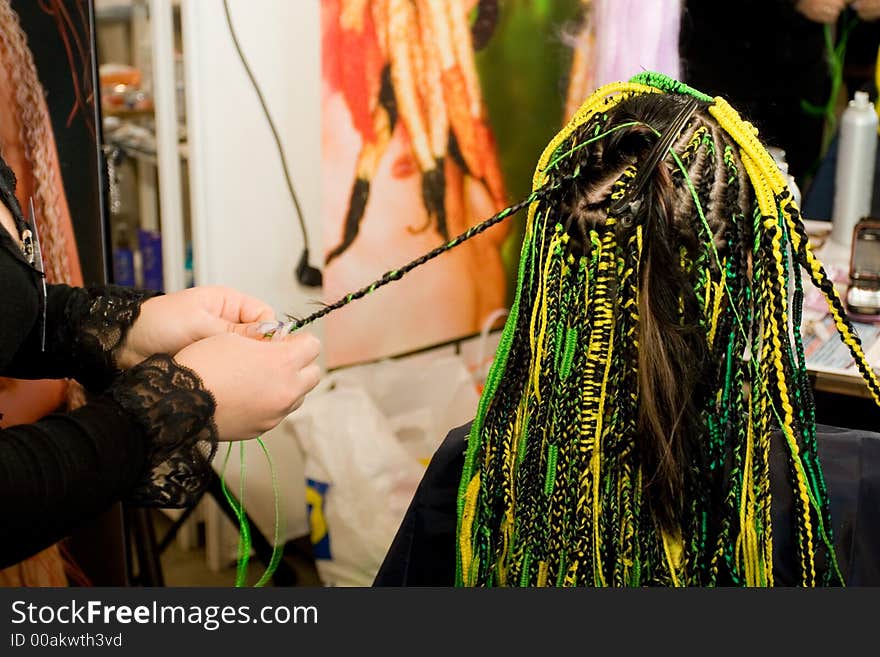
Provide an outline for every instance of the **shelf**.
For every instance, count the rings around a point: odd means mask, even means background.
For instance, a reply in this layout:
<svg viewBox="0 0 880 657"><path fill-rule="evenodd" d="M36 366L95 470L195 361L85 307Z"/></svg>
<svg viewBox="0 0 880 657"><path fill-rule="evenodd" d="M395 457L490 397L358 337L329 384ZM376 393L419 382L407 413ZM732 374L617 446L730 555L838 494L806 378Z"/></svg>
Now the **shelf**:
<svg viewBox="0 0 880 657"><path fill-rule="evenodd" d="M102 114L106 117L116 117L125 119L151 117L155 114L153 108L147 109L131 109L109 108L102 108Z"/></svg>
<svg viewBox="0 0 880 657"><path fill-rule="evenodd" d="M154 164L157 164L157 154L154 150L145 148L132 143L121 141L116 141L110 139L106 141L106 145L112 147L117 147L123 150L126 154L143 159ZM189 155L188 144L185 142L179 142L177 150L182 160L186 160Z"/></svg>
<svg viewBox="0 0 880 657"><path fill-rule="evenodd" d="M108 23L111 22L126 22L130 21L133 13L133 7L130 5L113 5L104 7L96 7L95 12L95 21L100 22Z"/></svg>

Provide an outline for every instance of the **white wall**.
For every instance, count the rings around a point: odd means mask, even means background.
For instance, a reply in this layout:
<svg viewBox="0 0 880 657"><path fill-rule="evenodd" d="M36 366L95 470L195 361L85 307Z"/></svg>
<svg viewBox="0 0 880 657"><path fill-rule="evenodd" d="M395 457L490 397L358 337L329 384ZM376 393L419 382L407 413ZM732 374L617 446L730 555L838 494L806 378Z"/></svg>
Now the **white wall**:
<svg viewBox="0 0 880 657"><path fill-rule="evenodd" d="M191 194L193 217L194 270L197 284L226 284L268 301L278 314L307 315L322 296L319 289L300 287L294 274L302 249L301 234L272 136L252 87L234 49L220 0L187 0L182 2ZM293 182L305 215L314 264L319 264L323 253L320 204L320 0L229 0L230 11L241 46L262 90L283 143ZM276 463L287 525L285 535L291 537L307 533L302 460L290 437L277 430L266 437ZM247 508L265 534L271 538L272 525L271 488L264 459L257 444L247 444ZM228 467L230 485L237 487L237 447ZM311 330L321 336L320 327Z"/></svg>
<svg viewBox="0 0 880 657"><path fill-rule="evenodd" d="M271 134L260 107L259 102L233 47L220 0L193 0L183 3L190 165L194 212L194 266L198 284L228 284L267 300L280 313L304 314L313 308L312 302L320 298L320 290L299 287L294 272L302 247L301 235ZM312 248L312 260L316 265L323 252L320 210L320 2L316 0L229 0L230 12L244 52L262 90L283 143L292 178L304 212Z"/></svg>

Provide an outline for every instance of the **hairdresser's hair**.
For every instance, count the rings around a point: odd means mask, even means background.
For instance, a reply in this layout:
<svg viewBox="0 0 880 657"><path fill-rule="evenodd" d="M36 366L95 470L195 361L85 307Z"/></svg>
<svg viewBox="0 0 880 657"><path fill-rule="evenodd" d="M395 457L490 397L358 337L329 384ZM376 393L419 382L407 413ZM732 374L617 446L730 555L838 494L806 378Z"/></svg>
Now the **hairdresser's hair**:
<svg viewBox="0 0 880 657"><path fill-rule="evenodd" d="M535 189L551 190L531 206L523 245L516 298L470 436L459 498L457 583L469 585L773 585L770 467L771 436L778 428L787 447L789 482L795 500L794 543L801 584L812 585L841 581L833 550L827 495L816 451L814 410L799 329L803 291L795 263L804 267L828 298L844 340L850 346L876 398L879 388L830 282L812 254L798 213L779 171L753 131L721 98L714 100L662 76L647 73L628 84L611 85L597 92L546 150L536 170ZM640 193L617 215L609 207L629 193L649 153L693 97L700 103L653 172Z"/></svg>

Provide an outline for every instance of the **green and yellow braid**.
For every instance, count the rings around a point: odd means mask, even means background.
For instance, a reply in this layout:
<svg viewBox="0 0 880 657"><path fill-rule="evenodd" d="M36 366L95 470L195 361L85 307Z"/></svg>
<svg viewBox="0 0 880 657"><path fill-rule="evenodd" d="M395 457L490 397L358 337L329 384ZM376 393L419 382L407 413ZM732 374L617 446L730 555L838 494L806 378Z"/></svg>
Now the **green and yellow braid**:
<svg viewBox="0 0 880 657"><path fill-rule="evenodd" d="M651 502L653 473L640 458L639 348L643 326L640 310L649 228L638 223L629 234L618 225L620 217L608 216L577 235L564 208L564 195L548 195L530 205L515 299L470 433L458 501L457 585L774 585L774 557L771 524L770 456L774 430L783 437L795 512L793 536L801 585L842 583L833 551L827 495L816 452L814 413L799 330L802 290L789 262L797 262L826 295L839 330L879 404L880 388L830 281L814 255L784 179L754 131L722 98L712 99L658 74L648 74L598 90L548 146L537 164L533 189L563 188L562 179L576 179L597 134L607 150L610 134L624 125L614 120L615 111L632 99L651 94L697 97L709 112L694 118L678 136L666 161L678 193L675 220L684 222L694 243L682 247L678 268L693 285L678 298L682 321L694 311L705 334L709 375L701 383L698 435L689 436L693 475L684 477L681 510L674 525L660 521ZM611 200L626 193L637 169L624 167L611 188Z"/></svg>
<svg viewBox="0 0 880 657"><path fill-rule="evenodd" d="M528 207L514 300L470 432L457 502L456 583L460 585L564 586L721 585L771 586L776 583L771 503L780 492L793 500L793 529L784 542L793 544L797 580L801 585L843 584L834 554L827 492L817 454L815 414L800 334L802 291L798 265L826 297L838 329L878 405L880 386L834 287L814 253L784 178L751 126L721 98L714 99L659 74L647 73L598 89L547 147L536 166L532 195L412 262L292 325L295 330L404 276L407 272ZM612 216L609 207L635 189L645 140L658 141L668 121L656 121L665 106L675 111L693 97L700 102L651 178L654 183L626 216ZM788 492L771 487L771 447L785 455Z"/></svg>

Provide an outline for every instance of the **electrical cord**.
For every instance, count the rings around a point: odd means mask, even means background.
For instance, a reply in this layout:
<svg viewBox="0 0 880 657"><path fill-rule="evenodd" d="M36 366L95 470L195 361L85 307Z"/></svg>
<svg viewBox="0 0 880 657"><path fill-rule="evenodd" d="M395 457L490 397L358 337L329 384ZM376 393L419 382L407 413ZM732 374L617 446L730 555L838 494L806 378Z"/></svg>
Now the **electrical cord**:
<svg viewBox="0 0 880 657"><path fill-rule="evenodd" d="M279 156L288 190L296 210L302 234L304 246L301 258L296 269L297 279L303 285L309 287L318 287L322 285L322 274L320 270L310 265L308 235L301 206L293 185L281 140L268 108L267 103L243 52L233 25L227 0L223 0L223 4L226 20L236 52L251 83L257 96L274 139Z"/></svg>

